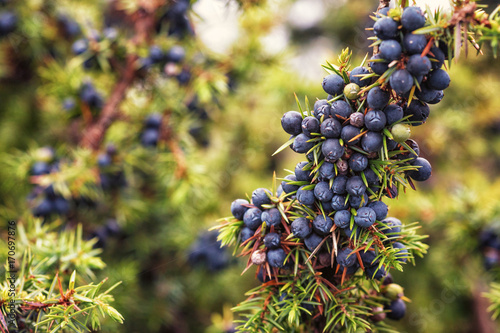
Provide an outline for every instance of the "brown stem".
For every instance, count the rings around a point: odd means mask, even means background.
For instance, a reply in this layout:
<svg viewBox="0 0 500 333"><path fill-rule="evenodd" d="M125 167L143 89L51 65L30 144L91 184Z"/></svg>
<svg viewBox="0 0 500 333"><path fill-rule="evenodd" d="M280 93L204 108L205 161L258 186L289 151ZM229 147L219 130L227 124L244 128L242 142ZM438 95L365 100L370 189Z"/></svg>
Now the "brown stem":
<svg viewBox="0 0 500 333"><path fill-rule="evenodd" d="M134 54L129 54L126 58L125 65L120 79L114 87L111 94L102 110L99 118L93 123L84 129L82 138L80 141L80 146L97 150L102 142L106 131L117 117L119 113L119 106L125 96L128 89L136 78L137 72L135 67L138 57ZM135 35L132 40L134 45L139 45L147 41L150 32L154 30L154 10L148 10L140 9L130 16L134 24Z"/></svg>
<svg viewBox="0 0 500 333"><path fill-rule="evenodd" d="M481 293L487 290L479 281L472 292L472 296L473 308L475 323L476 331L479 333L492 333L497 332L497 328L494 322L491 318L491 313L487 311L489 305L489 301Z"/></svg>
<svg viewBox="0 0 500 333"><path fill-rule="evenodd" d="M161 139L166 142L173 155L177 165L176 169L174 174L176 178L180 179L186 176L187 167L185 158L184 153L179 145L178 141L175 136L172 128L170 125L170 115L167 110L163 119L162 126Z"/></svg>

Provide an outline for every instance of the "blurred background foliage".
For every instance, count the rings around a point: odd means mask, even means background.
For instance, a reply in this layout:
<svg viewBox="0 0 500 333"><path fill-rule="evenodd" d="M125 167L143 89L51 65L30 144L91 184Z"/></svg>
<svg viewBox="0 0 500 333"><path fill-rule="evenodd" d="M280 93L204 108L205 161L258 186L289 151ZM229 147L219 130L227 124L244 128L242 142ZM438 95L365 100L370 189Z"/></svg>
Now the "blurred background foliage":
<svg viewBox="0 0 500 333"><path fill-rule="evenodd" d="M176 37L162 32L152 37L154 45L182 45L186 51L186 64L192 68L192 81L185 87L162 77L161 70L152 68L146 79L131 86L122 106L123 114L109 129L104 141L116 145L128 185L117 193L92 192L98 208L79 208L67 218L66 227L71 228L81 221L87 238L93 237L108 218L115 218L121 229L118 237L106 239L102 255L106 267L96 273L99 279L124 282L115 292L115 307L126 317L123 326L105 320L102 332L230 332L232 316L228 308L244 299L244 292L257 284L252 270L240 277L245 262L228 258L223 267L193 266L189 259L195 247L202 252L215 244L214 239L196 241L219 217L230 215L229 205L235 198L250 195L251 189L270 186L273 172L282 178L285 168L292 169L301 157L288 150L271 158L272 153L288 139L281 129L280 120L283 113L296 108L293 92L300 98L324 98L320 83L324 74L320 66L326 59L334 62L343 47L350 46L359 64L367 52L370 21L368 17L376 8L378 2L365 0L347 1L306 0L242 1L205 0L192 2L188 14L194 24L195 36ZM411 300L406 318L396 326L403 332L496 332L499 325L489 321L486 308L489 304L482 295L499 275L495 269L486 272L479 242L481 231L500 219L500 181L497 176L500 165L500 68L486 47L483 56L462 58L449 69L452 82L441 104L431 107L431 115L426 125L414 129L412 134L420 144L421 154L433 164L433 177L396 201L387 201L392 215L406 222L422 221L422 234L429 234L430 252L424 259L417 259L417 266L393 275ZM0 182L1 220L22 218L31 212L26 198L32 189L29 173L37 147L53 146L59 156L78 161L82 169L95 168L97 155L76 149L81 122L76 114L63 109L63 99L71 97L77 100L81 83L90 79L107 98L118 76L111 70L84 70L78 57L70 56L70 48L76 37L62 36L54 18L63 15L74 18L86 35L93 29L101 30L113 17L109 10L110 4L133 5L136 1L47 1L19 0L6 3L19 17L19 32L0 39L0 147L1 153ZM183 177L174 177L179 163L168 145L161 143L153 150L139 146L139 137L146 115L171 109L169 121L185 160L186 172ZM211 23L210 15L236 24L237 35L221 52L211 50L213 39L225 39L213 33L211 39L205 37ZM200 117L186 106L196 95L199 99ZM126 41L128 29L118 25L120 40ZM136 52L145 57L149 46L143 45ZM496 1L482 1L494 7ZM72 187L74 194L82 188Z"/></svg>

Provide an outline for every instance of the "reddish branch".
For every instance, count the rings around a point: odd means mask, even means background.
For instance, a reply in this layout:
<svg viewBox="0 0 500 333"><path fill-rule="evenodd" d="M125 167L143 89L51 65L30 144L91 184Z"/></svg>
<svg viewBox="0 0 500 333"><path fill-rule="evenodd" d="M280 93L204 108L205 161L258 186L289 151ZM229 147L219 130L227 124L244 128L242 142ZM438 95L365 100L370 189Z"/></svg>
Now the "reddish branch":
<svg viewBox="0 0 500 333"><path fill-rule="evenodd" d="M133 54L129 54L126 58L125 65L120 79L113 89L109 98L103 108L100 116L96 121L85 128L80 143L81 146L95 150L97 150L103 140L106 131L119 114L119 107L129 87L130 87L137 75L136 67L137 55ZM135 34L132 40L133 44L137 46L145 42L152 31L154 31L154 8L148 8L148 10L140 9L129 17L133 23Z"/></svg>
<svg viewBox="0 0 500 333"><path fill-rule="evenodd" d="M170 125L170 114L166 111L162 123L162 128L161 135L160 139L164 140L172 153L176 162L177 166L174 174L177 179L185 178L187 169L184 153L179 145L178 141L175 136L174 132Z"/></svg>

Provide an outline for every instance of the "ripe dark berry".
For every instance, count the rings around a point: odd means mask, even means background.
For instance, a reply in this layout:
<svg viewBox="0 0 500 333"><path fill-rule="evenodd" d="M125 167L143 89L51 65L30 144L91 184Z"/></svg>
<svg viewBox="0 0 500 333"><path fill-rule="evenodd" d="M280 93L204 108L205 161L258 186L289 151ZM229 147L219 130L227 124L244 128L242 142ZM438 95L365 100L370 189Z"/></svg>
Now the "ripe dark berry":
<svg viewBox="0 0 500 333"><path fill-rule="evenodd" d="M379 55L381 54L376 54L369 60L378 60L376 61L370 61L370 67L375 74L381 75L385 73L388 69L388 67L389 63L385 61L381 61L383 58Z"/></svg>
<svg viewBox="0 0 500 333"><path fill-rule="evenodd" d="M298 218L291 223L291 230L295 237L302 239L303 239L310 235L312 230L309 224L309 222L306 218L300 217L302 218Z"/></svg>
<svg viewBox="0 0 500 333"><path fill-rule="evenodd" d="M392 301L389 306L385 308L390 311L386 313L387 318L394 320L398 320L402 319L405 315L406 311L406 306L403 300L399 299Z"/></svg>
<svg viewBox="0 0 500 333"><path fill-rule="evenodd" d="M262 222L265 222L268 227L274 226L277 227L281 225L281 215L278 209L276 208L270 208L272 209L264 210L262 213L261 218Z"/></svg>
<svg viewBox="0 0 500 333"><path fill-rule="evenodd" d="M381 131L385 126L387 122L385 114L382 111L378 110L372 110L367 112L364 118L365 120L365 126L368 130L373 131Z"/></svg>
<svg viewBox="0 0 500 333"><path fill-rule="evenodd" d="M384 202L380 201L373 201L366 206L372 209L373 209L376 215L376 220L380 221L384 220L387 216L388 212L388 207Z"/></svg>
<svg viewBox="0 0 500 333"><path fill-rule="evenodd" d="M245 226L252 230L256 230L262 223L261 217L262 213L261 209L255 208L250 208L244 213L243 220Z"/></svg>
<svg viewBox="0 0 500 333"><path fill-rule="evenodd" d="M281 183L282 188L285 193L287 193L287 194L298 190L299 186L290 184L289 182L290 182L298 181L297 180L295 175L287 175ZM288 183L287 180L289 181Z"/></svg>
<svg viewBox="0 0 500 333"><path fill-rule="evenodd" d="M315 200L314 192L311 190L305 190L304 187L306 186L301 186L297 192L296 197L297 195L297 199L301 204L306 205L313 205Z"/></svg>
<svg viewBox="0 0 500 333"><path fill-rule="evenodd" d="M12 12L8 11L4 11L0 13L0 35L6 35L14 31L16 28L18 20L17 15Z"/></svg>
<svg viewBox="0 0 500 333"><path fill-rule="evenodd" d="M443 98L444 96L444 92L442 90L438 90L440 91L437 91L435 98L427 102L429 104L436 104L440 102Z"/></svg>
<svg viewBox="0 0 500 333"><path fill-rule="evenodd" d="M47 198L44 198L38 206L34 208L33 213L34 217L44 217L49 216L52 212L53 214L54 208L53 201Z"/></svg>
<svg viewBox="0 0 500 333"><path fill-rule="evenodd" d="M347 180L346 186L346 190L350 195L355 196L361 196L365 193L366 189L366 187L361 177L359 176L353 176Z"/></svg>
<svg viewBox="0 0 500 333"><path fill-rule="evenodd" d="M345 119L349 118L350 114L352 113L352 109L350 105L350 104L343 100L339 100L332 102L331 109L331 114L333 118L338 119Z"/></svg>
<svg viewBox="0 0 500 333"><path fill-rule="evenodd" d="M408 176L410 176L413 180L420 181L424 181L430 178L430 177L432 173L432 168L430 163L425 159L421 157L417 157L412 163L413 166L419 166L418 170L413 170L408 172Z"/></svg>
<svg viewBox="0 0 500 333"><path fill-rule="evenodd" d="M149 52L149 57L153 62L158 63L164 60L165 56L165 55L162 49L159 47L155 45L154 45L150 47Z"/></svg>
<svg viewBox="0 0 500 333"><path fill-rule="evenodd" d="M406 69L413 75L416 76L422 76L428 74L431 69L431 63L428 57L419 55L420 54L415 54L410 57L407 63Z"/></svg>
<svg viewBox="0 0 500 333"><path fill-rule="evenodd" d="M380 232L381 231L385 234L393 234L390 236L394 236L394 234L398 234L401 232L401 228L402 224L400 220L396 218L392 217L389 217L381 221L383 226L379 227Z"/></svg>
<svg viewBox="0 0 500 333"><path fill-rule="evenodd" d="M332 118L328 118L323 121L320 126L320 133L327 138L339 138L341 133L342 127L341 123L336 119Z"/></svg>
<svg viewBox="0 0 500 333"><path fill-rule="evenodd" d="M313 229L317 234L321 235L325 235L329 234L331 229L333 226L333 221L330 217L321 215L317 215L313 221L312 226L313 224Z"/></svg>
<svg viewBox="0 0 500 333"><path fill-rule="evenodd" d="M302 117L299 112L294 111L290 111L285 113L281 119L281 123L284 130L288 133L292 135L297 135L303 132L301 127L302 121Z"/></svg>
<svg viewBox="0 0 500 333"><path fill-rule="evenodd" d="M391 87L395 90L398 95L402 95L410 91L413 85L413 76L405 69L399 69L394 72L390 77L390 83Z"/></svg>
<svg viewBox="0 0 500 333"><path fill-rule="evenodd" d="M88 47L88 41L85 39L79 39L72 44L72 50L73 54L78 55L80 55L87 51Z"/></svg>
<svg viewBox="0 0 500 333"><path fill-rule="evenodd" d="M391 18L389 17L383 17L385 18L378 19L373 26L375 35L380 39L384 40L391 39L395 38L397 36L398 32L398 23Z"/></svg>
<svg viewBox="0 0 500 333"><path fill-rule="evenodd" d="M314 189L314 194L316 198L320 201L326 202L331 200L333 197L333 192L330 188L329 182L323 181L322 181L317 184L316 185Z"/></svg>
<svg viewBox="0 0 500 333"><path fill-rule="evenodd" d="M439 98L440 94L443 94L442 90L435 90L430 88L425 84L424 84L420 86L421 90L416 89L415 94L415 96L421 101L427 103L436 104L434 103L430 103Z"/></svg>
<svg viewBox="0 0 500 333"><path fill-rule="evenodd" d="M264 188L259 188L255 190L254 190L252 194L252 203L259 208L262 209L262 205L271 203L270 195L272 195L270 191Z"/></svg>
<svg viewBox="0 0 500 333"><path fill-rule="evenodd" d="M375 260L377 256L375 252L376 251L370 251L371 250L364 252L365 251L361 251L359 252L362 260L365 266L371 266L377 263L377 261Z"/></svg>
<svg viewBox="0 0 500 333"><path fill-rule="evenodd" d="M112 160L110 155L102 153L104 154L99 154L98 159L98 165L100 168L104 168L108 167L112 164Z"/></svg>
<svg viewBox="0 0 500 333"><path fill-rule="evenodd" d="M333 96L339 95L342 94L345 84L345 83L342 77L336 74L331 74L324 78L322 84L324 91L329 94Z"/></svg>
<svg viewBox="0 0 500 333"><path fill-rule="evenodd" d="M312 180L312 176L310 174L311 170L304 170L304 169L308 164L309 163L304 161L298 163L295 168L295 174L297 181L310 181Z"/></svg>
<svg viewBox="0 0 500 333"><path fill-rule="evenodd" d="M344 267L348 267L354 265L355 261L356 263L357 258L356 254L353 254L351 249L344 247L338 251L337 258L337 260L338 264Z"/></svg>
<svg viewBox="0 0 500 333"><path fill-rule="evenodd" d="M334 164L324 161L318 171L319 177L320 178L323 180L332 179L335 175L335 169Z"/></svg>
<svg viewBox="0 0 500 333"><path fill-rule="evenodd" d="M145 124L144 122L146 128L157 129L161 126L162 119L162 115L159 113L152 113L154 114L150 114L145 120Z"/></svg>
<svg viewBox="0 0 500 333"><path fill-rule="evenodd" d="M305 243L307 249L312 252L313 251L316 249L323 240L323 237L320 236L313 232L311 234L304 239L304 245Z"/></svg>
<svg viewBox="0 0 500 333"><path fill-rule="evenodd" d="M422 28L425 24L426 20L424 15L422 11L419 7L405 7L401 18L401 22L404 29L408 31L413 31L417 29Z"/></svg>
<svg viewBox="0 0 500 333"><path fill-rule="evenodd" d="M387 273L384 267L385 266L383 266L379 268L378 265L372 265L374 266L369 266L365 268L365 274L370 278L379 280L383 278Z"/></svg>
<svg viewBox="0 0 500 333"><path fill-rule="evenodd" d="M328 105L329 107L329 105L326 99L321 99L323 100L317 100L314 105L314 108L313 108L315 115L317 111L320 107Z"/></svg>
<svg viewBox="0 0 500 333"><path fill-rule="evenodd" d="M360 140L360 138L353 139L361 133L361 129L351 125L347 125L342 128L341 135L341 137L344 142L344 144L351 145L356 145Z"/></svg>
<svg viewBox="0 0 500 333"><path fill-rule="evenodd" d="M280 245L280 235L276 233L272 232L271 232L264 236L264 241L263 239L264 245L264 246L268 248L269 249L274 249L279 247Z"/></svg>
<svg viewBox="0 0 500 333"><path fill-rule="evenodd" d="M429 73L426 83L427 84L429 88L436 90L443 90L447 88L449 86L450 82L450 78L447 72L441 69L436 69Z"/></svg>
<svg viewBox="0 0 500 333"><path fill-rule="evenodd" d="M435 46L431 48L429 53L428 56L431 60L433 69L437 69L441 68L444 63L446 57L442 50L439 48Z"/></svg>
<svg viewBox="0 0 500 333"><path fill-rule="evenodd" d="M158 130L154 129L146 129L145 131L141 133L141 144L146 147L156 147L159 138L159 134Z"/></svg>
<svg viewBox="0 0 500 333"><path fill-rule="evenodd" d="M400 106L396 104L390 104L383 110L386 116L386 120L388 125L390 125L398 121L403 118L404 114L403 108Z"/></svg>
<svg viewBox="0 0 500 333"><path fill-rule="evenodd" d="M404 109L404 115L407 116L411 116L409 120L413 126L418 126L424 124L427 119L429 115L430 111L429 107L426 103L414 100L413 100L410 105L405 108Z"/></svg>
<svg viewBox="0 0 500 333"><path fill-rule="evenodd" d="M393 244L393 248L395 249L399 249L399 250L396 255L396 256L400 262L405 263L407 262L408 258L408 251L404 245L402 243L398 242L394 242Z"/></svg>
<svg viewBox="0 0 500 333"><path fill-rule="evenodd" d="M302 129L302 132L309 137L313 137L312 133L319 133L320 131L320 125L319 120L314 117L311 116L307 116L309 117L304 118L301 125Z"/></svg>
<svg viewBox="0 0 500 333"><path fill-rule="evenodd" d="M273 249L268 251L267 254L267 260L270 266L273 267L279 268L283 267L285 263L286 255L285 251L281 248L277 248L279 249Z"/></svg>
<svg viewBox="0 0 500 333"><path fill-rule="evenodd" d="M346 186L348 178L346 176L340 175L334 178L332 185L332 191L336 194L346 194Z"/></svg>
<svg viewBox="0 0 500 333"><path fill-rule="evenodd" d="M376 152L380 150L382 148L383 144L383 139L381 134L377 132L374 132L370 131L368 132L362 136L361 141L361 145L364 151L368 152L368 153L372 152Z"/></svg>
<svg viewBox="0 0 500 333"><path fill-rule="evenodd" d="M390 39L392 40L383 40L379 47L380 53L380 57L388 62L395 61L393 60L397 60L401 57L402 51L401 44L395 40Z"/></svg>
<svg viewBox="0 0 500 333"><path fill-rule="evenodd" d="M350 82L356 84L360 87L362 87L366 86L370 84L371 80L370 78L366 79L363 79L362 75L366 75L370 73L368 69L365 67L360 66L355 68L351 71L351 72L349 76Z"/></svg>
<svg viewBox="0 0 500 333"><path fill-rule="evenodd" d="M184 59L185 55L185 51L183 47L178 45L175 45L169 49L166 55L166 57L167 61L176 63L180 62Z"/></svg>
<svg viewBox="0 0 500 333"><path fill-rule="evenodd" d="M295 137L295 139L292 145L292 148L295 152L303 154L308 152L309 150L313 148L315 143L313 142L306 142L312 138L307 137L305 134L301 133Z"/></svg>
<svg viewBox="0 0 500 333"><path fill-rule="evenodd" d="M378 10L378 12L376 14L376 18L380 18L384 16L387 16L390 9L390 7L385 7Z"/></svg>
<svg viewBox="0 0 500 333"><path fill-rule="evenodd" d="M70 205L68 201L62 197L57 197L53 200L54 210L55 212L60 215L65 215L69 212L70 208Z"/></svg>
<svg viewBox="0 0 500 333"><path fill-rule="evenodd" d="M360 153L354 153L349 160L349 166L352 170L356 172L360 172L364 170L368 165L368 158L364 155Z"/></svg>
<svg viewBox="0 0 500 333"><path fill-rule="evenodd" d="M376 220L376 214L374 210L368 207L363 207L357 210L357 214L354 218L355 223L361 227L367 228L371 226Z"/></svg>
<svg viewBox="0 0 500 333"><path fill-rule="evenodd" d="M338 139L328 139L323 142L321 149L325 159L325 161L330 162L334 162L338 160L344 153L345 149L344 148L340 143Z"/></svg>
<svg viewBox="0 0 500 333"><path fill-rule="evenodd" d="M318 108L314 110L314 115L319 121L322 118L327 120L331 113L331 108L329 104L325 104L327 105L322 105L318 107Z"/></svg>
<svg viewBox="0 0 500 333"><path fill-rule="evenodd" d="M344 228L348 227L350 222L351 216L351 215L350 211L346 210L339 210L341 211L337 211L334 216L334 222L337 227Z"/></svg>
<svg viewBox="0 0 500 333"><path fill-rule="evenodd" d="M103 103L103 99L102 97L91 83L84 83L81 88L80 93L80 99L90 107L99 109L102 108Z"/></svg>
<svg viewBox="0 0 500 333"><path fill-rule="evenodd" d="M343 230L348 238L354 238L354 237L358 238L361 232L361 228L355 224L353 224L352 229L349 224L349 226L343 229Z"/></svg>
<svg viewBox="0 0 500 333"><path fill-rule="evenodd" d="M374 185L379 184L379 178L372 169L368 168L363 171L368 184L370 185Z"/></svg>
<svg viewBox="0 0 500 333"><path fill-rule="evenodd" d="M31 169L31 175L36 176L47 174L51 173L50 172L50 165L45 162L44 162L39 161L34 163Z"/></svg>
<svg viewBox="0 0 500 333"><path fill-rule="evenodd" d="M347 267L340 266L339 270L339 274L343 274L343 273L345 269L346 275L351 275L356 273L360 266L359 265L357 261L352 265L353 266Z"/></svg>
<svg viewBox="0 0 500 333"><path fill-rule="evenodd" d="M388 103L390 99L390 94L379 87L374 87L368 92L367 99L368 106L373 109L378 109L382 110Z"/></svg>
<svg viewBox="0 0 500 333"><path fill-rule="evenodd" d="M425 48L426 44L427 46L427 41L425 35L421 34L415 34L409 33L404 36L403 43L404 49L410 54L421 54Z"/></svg>
<svg viewBox="0 0 500 333"><path fill-rule="evenodd" d="M349 207L348 206L346 202L346 197L341 195L334 195L331 202L332 208L336 211L345 210Z"/></svg>
<svg viewBox="0 0 500 333"><path fill-rule="evenodd" d="M368 196L365 191L365 193L361 196L357 196L353 195L349 196L349 205L353 208L357 209L367 205L368 201L369 201Z"/></svg>

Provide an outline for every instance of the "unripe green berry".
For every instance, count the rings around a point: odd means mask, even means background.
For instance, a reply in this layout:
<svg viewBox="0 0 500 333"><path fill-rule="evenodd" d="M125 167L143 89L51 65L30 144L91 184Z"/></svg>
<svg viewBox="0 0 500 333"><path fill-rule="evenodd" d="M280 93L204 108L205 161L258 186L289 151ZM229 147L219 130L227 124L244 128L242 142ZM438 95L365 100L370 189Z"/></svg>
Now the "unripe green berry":
<svg viewBox="0 0 500 333"><path fill-rule="evenodd" d="M402 287L401 286L397 284L392 283L386 286L384 295L391 300L396 300L404 295L404 291Z"/></svg>
<svg viewBox="0 0 500 333"><path fill-rule="evenodd" d="M393 136L394 141L398 142L399 143L404 142L410 138L411 134L411 128L409 125L405 124L397 124L392 127L391 132Z"/></svg>
<svg viewBox="0 0 500 333"><path fill-rule="evenodd" d="M345 86L344 90L344 94L347 98L352 100L360 98L358 94L360 90L360 88L357 84L353 83L349 83L349 84Z"/></svg>

